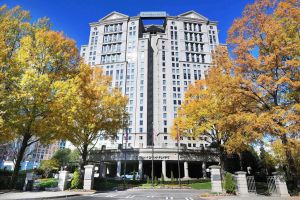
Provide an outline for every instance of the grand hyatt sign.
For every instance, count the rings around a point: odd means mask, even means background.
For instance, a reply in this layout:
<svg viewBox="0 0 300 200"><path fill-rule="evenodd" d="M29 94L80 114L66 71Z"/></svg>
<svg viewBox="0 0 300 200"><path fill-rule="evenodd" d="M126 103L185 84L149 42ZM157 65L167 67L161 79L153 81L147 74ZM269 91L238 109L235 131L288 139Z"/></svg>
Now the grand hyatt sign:
<svg viewBox="0 0 300 200"><path fill-rule="evenodd" d="M140 17L145 18L163 18L167 17L167 13L163 11L161 12L140 12Z"/></svg>

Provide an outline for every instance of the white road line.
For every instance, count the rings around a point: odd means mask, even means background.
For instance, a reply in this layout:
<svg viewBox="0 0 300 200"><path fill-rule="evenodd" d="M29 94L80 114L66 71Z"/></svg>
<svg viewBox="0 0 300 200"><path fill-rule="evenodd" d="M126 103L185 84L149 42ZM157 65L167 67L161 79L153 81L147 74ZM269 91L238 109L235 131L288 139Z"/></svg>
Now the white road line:
<svg viewBox="0 0 300 200"><path fill-rule="evenodd" d="M192 200L194 199L190 197L186 197L185 200Z"/></svg>
<svg viewBox="0 0 300 200"><path fill-rule="evenodd" d="M166 200L170 200L168 199L173 200L173 197L168 197L167 195Z"/></svg>
<svg viewBox="0 0 300 200"><path fill-rule="evenodd" d="M105 196L107 197L116 197L118 195L114 194L110 194L110 195Z"/></svg>
<svg viewBox="0 0 300 200"><path fill-rule="evenodd" d="M130 195L126 197L124 198L134 198L136 196L134 195Z"/></svg>

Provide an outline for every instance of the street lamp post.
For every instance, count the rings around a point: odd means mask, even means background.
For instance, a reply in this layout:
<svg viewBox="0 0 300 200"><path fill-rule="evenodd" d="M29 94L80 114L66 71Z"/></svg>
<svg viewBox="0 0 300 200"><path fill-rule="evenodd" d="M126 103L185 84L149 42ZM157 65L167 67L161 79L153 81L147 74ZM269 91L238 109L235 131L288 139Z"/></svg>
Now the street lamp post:
<svg viewBox="0 0 300 200"><path fill-rule="evenodd" d="M128 137L127 128L125 128L125 143L124 158L124 165L123 176L123 180L124 186L125 188L126 180L126 175L125 177L126 173L126 168L127 158L126 154L127 148ZM122 143L122 147L123 149L123 145Z"/></svg>
<svg viewBox="0 0 300 200"><path fill-rule="evenodd" d="M180 169L180 154L179 156L180 151L180 147L179 136L178 125L176 125L177 137L177 150L178 150L177 154L178 168L178 175L179 185L181 189L181 184Z"/></svg>
<svg viewBox="0 0 300 200"><path fill-rule="evenodd" d="M154 187L154 128L152 131L152 167L151 171L152 181L152 187ZM153 124L152 122L152 126L153 128Z"/></svg>

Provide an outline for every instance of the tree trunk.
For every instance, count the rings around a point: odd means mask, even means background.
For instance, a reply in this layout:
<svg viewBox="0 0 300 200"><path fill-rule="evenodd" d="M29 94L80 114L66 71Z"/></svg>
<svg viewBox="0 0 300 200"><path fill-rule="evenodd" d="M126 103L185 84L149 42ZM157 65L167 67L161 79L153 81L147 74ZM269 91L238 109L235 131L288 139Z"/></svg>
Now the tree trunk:
<svg viewBox="0 0 300 200"><path fill-rule="evenodd" d="M243 162L242 158L243 160L242 152L240 152L239 154L238 152L239 160L240 170L243 171Z"/></svg>
<svg viewBox="0 0 300 200"><path fill-rule="evenodd" d="M288 142L286 135L282 135L281 138L282 143L285 147L285 153L287 161L287 166L284 167L284 172L285 170L286 177L288 181L292 181L294 187L298 187L297 182L298 184L297 175L297 170L296 166L295 161L292 156L292 152L291 152L290 148L287 148Z"/></svg>
<svg viewBox="0 0 300 200"><path fill-rule="evenodd" d="M80 167L80 175L82 183L83 183L84 177L84 166L86 165L88 153L88 144L84 144L82 149L81 158L82 156L82 161Z"/></svg>
<svg viewBox="0 0 300 200"><path fill-rule="evenodd" d="M21 163L23 159L24 154L28 145L28 141L29 141L31 137L30 134L25 134L23 137L22 143L19 151L18 151L16 163L15 162L15 167L13 172L11 181L10 185L10 189L14 189L18 175L20 169Z"/></svg>
<svg viewBox="0 0 300 200"><path fill-rule="evenodd" d="M223 176L226 170L225 169L225 151L223 147L222 148L221 144L218 143L217 150L218 148L219 154L220 163L221 171L220 169L221 174L221 178L223 181Z"/></svg>

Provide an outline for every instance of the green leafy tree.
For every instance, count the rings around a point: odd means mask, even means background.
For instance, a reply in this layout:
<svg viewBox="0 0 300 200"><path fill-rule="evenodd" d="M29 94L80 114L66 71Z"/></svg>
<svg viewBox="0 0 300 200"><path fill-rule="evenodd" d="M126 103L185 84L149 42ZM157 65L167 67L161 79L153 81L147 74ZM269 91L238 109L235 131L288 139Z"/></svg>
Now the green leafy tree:
<svg viewBox="0 0 300 200"><path fill-rule="evenodd" d="M59 163L60 167L61 167L65 166L69 164L70 158L71 150L67 148L63 149L60 149L56 151L52 157L52 159L56 159Z"/></svg>
<svg viewBox="0 0 300 200"><path fill-rule="evenodd" d="M55 159L51 159L49 160L42 160L39 168L44 171L44 176L47 178L49 178L51 173L54 171L58 171L59 169L59 161Z"/></svg>
<svg viewBox="0 0 300 200"><path fill-rule="evenodd" d="M72 166L79 166L80 160L80 154L78 150L77 149L73 149L75 150L72 150L69 156L69 165Z"/></svg>

